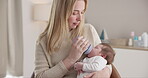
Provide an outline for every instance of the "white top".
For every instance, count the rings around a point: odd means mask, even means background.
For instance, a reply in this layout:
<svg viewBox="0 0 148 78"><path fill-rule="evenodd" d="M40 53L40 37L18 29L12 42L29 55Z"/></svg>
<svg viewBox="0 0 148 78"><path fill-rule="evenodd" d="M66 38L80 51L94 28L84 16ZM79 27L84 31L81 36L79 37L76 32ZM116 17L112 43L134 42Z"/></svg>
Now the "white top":
<svg viewBox="0 0 148 78"><path fill-rule="evenodd" d="M81 62L85 63L83 65L82 71L83 69L83 73L80 73L78 76L77 74L77 78L82 78L88 74L92 72L99 71L106 67L107 61L107 60L100 56L93 56L95 57L87 58L89 57L83 58L85 59Z"/></svg>
<svg viewBox="0 0 148 78"><path fill-rule="evenodd" d="M83 69L81 69L85 72L92 72L99 71L106 67L107 61L107 60L100 56L96 56L89 58L87 57L83 60L84 64L83 65Z"/></svg>

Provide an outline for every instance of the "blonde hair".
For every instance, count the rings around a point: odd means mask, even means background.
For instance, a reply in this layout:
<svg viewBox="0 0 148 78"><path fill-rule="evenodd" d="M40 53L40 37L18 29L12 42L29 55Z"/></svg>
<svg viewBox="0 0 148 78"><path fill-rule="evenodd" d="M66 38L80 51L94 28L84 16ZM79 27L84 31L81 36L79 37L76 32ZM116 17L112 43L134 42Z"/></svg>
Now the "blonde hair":
<svg viewBox="0 0 148 78"><path fill-rule="evenodd" d="M40 36L40 41L45 35L47 38L47 50L49 53L49 54L58 50L59 50L59 49L61 46L63 39L64 38L68 38L72 39L77 36L83 35L83 31L84 27L83 29L84 21L84 16L81 22L77 28L71 31L71 35L70 33L68 23L68 19L72 13L73 7L75 3L78 0L53 0L52 6L51 13L49 21L49 23L44 31ZM85 9L86 11L87 4L87 0L84 0L85 4Z"/></svg>

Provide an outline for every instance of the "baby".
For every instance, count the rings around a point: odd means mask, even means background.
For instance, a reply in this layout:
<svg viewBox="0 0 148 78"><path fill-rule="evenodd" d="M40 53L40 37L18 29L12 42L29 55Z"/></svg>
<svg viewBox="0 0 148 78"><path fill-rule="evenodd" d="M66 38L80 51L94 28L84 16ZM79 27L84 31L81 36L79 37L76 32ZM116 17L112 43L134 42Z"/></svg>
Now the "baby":
<svg viewBox="0 0 148 78"><path fill-rule="evenodd" d="M115 53L111 46L105 43L100 43L100 44L93 48L89 54L88 54L86 58L84 58L82 62L78 62L74 64L75 71L76 69L78 72L77 78L83 78L83 76L87 75L87 74L92 72L99 71L106 67L107 64L111 64L112 63L114 59Z"/></svg>

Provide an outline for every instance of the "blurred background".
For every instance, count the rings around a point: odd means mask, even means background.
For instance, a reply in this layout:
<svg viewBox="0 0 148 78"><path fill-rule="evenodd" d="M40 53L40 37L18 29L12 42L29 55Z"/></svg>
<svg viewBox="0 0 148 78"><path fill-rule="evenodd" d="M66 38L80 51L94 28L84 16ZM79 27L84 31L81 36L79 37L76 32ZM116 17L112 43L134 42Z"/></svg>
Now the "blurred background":
<svg viewBox="0 0 148 78"><path fill-rule="evenodd" d="M37 40L40 33L44 30L48 23L48 19L50 14L50 9L52 2L52 0L0 0L0 78L7 76L8 78L8 75L18 77L30 77L34 69L35 47L36 40ZM109 39L122 39L126 38L127 39L131 37L131 32L135 32L135 35L139 36L140 35L144 32L148 32L148 0L87 0L89 1L88 8L86 14L86 23L89 23L93 25L96 29L99 35L101 35L102 30L105 29L107 33ZM133 72L135 68L131 69L131 73L127 74L127 70L123 71L120 66L124 65L123 64L119 64L121 65L117 67L123 76L121 77L138 77L148 77L145 73L148 73L148 72L143 69L148 69L146 66L146 68L142 65L145 68L141 68L141 71L135 73ZM148 50L144 50L144 55L141 57L146 57ZM123 54L122 55L120 54L118 58L123 57L122 59L124 59ZM125 60L124 60L125 64L130 64L129 62L125 62ZM115 65L116 64L120 62L115 61ZM140 50L134 50L134 51L138 52ZM144 64L145 62L147 58L142 58L145 60ZM117 49L118 52L121 49ZM125 58L128 54L125 54ZM126 49L125 51L130 51ZM147 63L144 65L148 65ZM139 53L136 54L140 55ZM132 62L131 65L132 67ZM131 74L133 75L128 75Z"/></svg>

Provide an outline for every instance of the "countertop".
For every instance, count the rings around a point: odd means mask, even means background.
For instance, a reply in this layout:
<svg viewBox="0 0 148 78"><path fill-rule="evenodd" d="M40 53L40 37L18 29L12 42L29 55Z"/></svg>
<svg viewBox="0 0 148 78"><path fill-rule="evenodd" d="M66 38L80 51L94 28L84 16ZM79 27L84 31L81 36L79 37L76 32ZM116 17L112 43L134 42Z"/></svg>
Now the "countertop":
<svg viewBox="0 0 148 78"><path fill-rule="evenodd" d="M126 49L139 50L141 50L148 51L148 46L147 48L143 47L139 47L129 46L123 46L111 45L113 48L117 48Z"/></svg>

